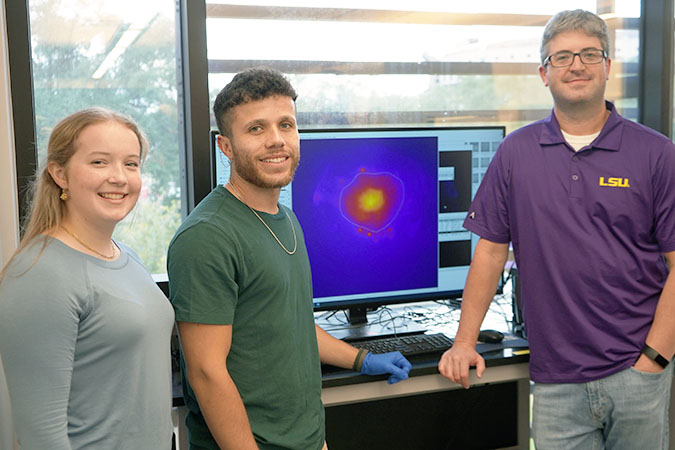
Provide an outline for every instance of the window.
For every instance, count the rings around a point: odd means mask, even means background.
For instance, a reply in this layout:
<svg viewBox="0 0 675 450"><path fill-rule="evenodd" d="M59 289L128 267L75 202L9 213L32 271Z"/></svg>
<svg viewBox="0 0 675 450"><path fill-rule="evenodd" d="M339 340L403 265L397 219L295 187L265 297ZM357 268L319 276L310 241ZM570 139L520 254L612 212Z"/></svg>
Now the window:
<svg viewBox="0 0 675 450"><path fill-rule="evenodd" d="M196 129L206 125L206 93L195 96L188 112L198 119L183 124L182 94L204 88L204 76L189 65L190 84L176 72L177 4L196 8L200 27L205 7L208 59L208 100L213 101L218 91L241 69L261 65L275 67L288 74L299 93L298 114L301 128L440 125L505 125L508 131L549 114L552 102L537 73L541 30L550 16L561 9L585 8L603 15L611 31L613 64L607 95L627 118L638 119L640 0L576 0L504 2L500 0L477 0L472 2L406 1L348 0L207 0L203 3L181 0L116 1L92 0L29 0L37 150L43 156L49 131L60 118L85 106L98 105L120 110L134 117L148 135L152 146L144 170L144 192L137 208L116 231L116 237L136 250L153 273L164 273L166 248L184 213L209 190L201 167L208 158L208 132ZM20 187L31 169L32 155L25 155L29 139L18 140L17 155L21 154ZM185 53L202 64L201 49ZM190 141L183 138L189 129L197 136ZM21 22L24 18L8 17L9 21ZM20 34L12 42L26 41Z"/></svg>
<svg viewBox="0 0 675 450"><path fill-rule="evenodd" d="M211 101L236 72L248 67L262 65L276 68L288 74L298 93L298 118L301 127L333 126L337 127L397 125L505 125L509 131L550 114L552 101L538 74L540 40L544 25L550 16L563 9L583 8L601 14L610 27L612 68L607 94L626 118L637 119L637 114L640 1L636 0L605 2L588 0L545 2L535 1L505 2L493 0L478 0L471 2L404 1L380 2L373 0L321 2L321 7L310 1L243 1L207 0L207 40L209 67L209 88Z"/></svg>
<svg viewBox="0 0 675 450"><path fill-rule="evenodd" d="M29 5L37 148L40 160L46 155L48 137L54 125L65 116L85 107L102 106L123 112L134 118L148 136L150 149L143 171L143 192L135 209L117 228L114 236L135 250L152 273L164 273L167 245L181 220L181 194L179 160L176 73L176 16L174 0L116 0L30 0Z"/></svg>

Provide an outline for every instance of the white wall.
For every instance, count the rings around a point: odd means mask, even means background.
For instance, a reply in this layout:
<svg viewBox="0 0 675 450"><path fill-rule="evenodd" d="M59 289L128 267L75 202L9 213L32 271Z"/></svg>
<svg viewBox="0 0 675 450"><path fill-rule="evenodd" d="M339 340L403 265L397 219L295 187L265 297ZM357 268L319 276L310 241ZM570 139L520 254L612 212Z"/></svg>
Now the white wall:
<svg viewBox="0 0 675 450"><path fill-rule="evenodd" d="M16 198L17 194L16 182L11 104L9 72L8 65L4 1L0 5L0 266L3 266L18 244L18 210ZM0 361L0 450L10 450L15 449L9 401L1 360Z"/></svg>

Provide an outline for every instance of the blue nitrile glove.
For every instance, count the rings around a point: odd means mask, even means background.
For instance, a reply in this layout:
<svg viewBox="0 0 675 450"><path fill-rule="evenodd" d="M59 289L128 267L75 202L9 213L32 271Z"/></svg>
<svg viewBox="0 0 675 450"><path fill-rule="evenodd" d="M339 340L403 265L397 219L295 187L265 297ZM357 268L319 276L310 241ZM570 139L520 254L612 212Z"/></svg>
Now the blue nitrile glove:
<svg viewBox="0 0 675 450"><path fill-rule="evenodd" d="M367 375L392 374L388 379L388 384L392 384L407 379L411 366L409 362L399 351L380 354L368 353L364 359L362 366L361 373Z"/></svg>

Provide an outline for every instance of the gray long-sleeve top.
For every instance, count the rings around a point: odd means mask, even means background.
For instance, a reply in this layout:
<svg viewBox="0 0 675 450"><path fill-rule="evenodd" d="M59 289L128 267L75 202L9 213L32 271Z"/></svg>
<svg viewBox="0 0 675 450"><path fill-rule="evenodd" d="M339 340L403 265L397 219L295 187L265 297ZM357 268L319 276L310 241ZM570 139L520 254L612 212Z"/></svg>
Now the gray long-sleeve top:
<svg viewBox="0 0 675 450"><path fill-rule="evenodd" d="M57 450L86 449L109 450L170 448L172 428L170 415L171 399L170 337L174 316L171 306L133 252L123 245L121 255L114 261L105 261L79 252L50 237L49 243L42 254L35 260L42 247L40 240L15 258L0 285L0 355L4 365L18 440L24 450L44 449Z"/></svg>

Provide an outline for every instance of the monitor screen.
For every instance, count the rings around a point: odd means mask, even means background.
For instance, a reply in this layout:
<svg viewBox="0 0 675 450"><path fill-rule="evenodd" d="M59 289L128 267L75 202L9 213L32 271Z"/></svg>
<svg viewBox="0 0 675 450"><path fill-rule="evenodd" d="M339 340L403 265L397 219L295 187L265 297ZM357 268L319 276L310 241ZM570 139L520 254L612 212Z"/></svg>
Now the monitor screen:
<svg viewBox="0 0 675 450"><path fill-rule="evenodd" d="M504 127L430 127L426 128L311 129L300 131L300 165L291 184L281 190L280 202L293 210L303 228L312 271L315 310L344 309L365 309L384 304L461 297L477 237L462 227L470 203L505 132ZM215 146L216 132L212 132L213 157L212 172L214 185L226 183L229 178L229 161Z"/></svg>

